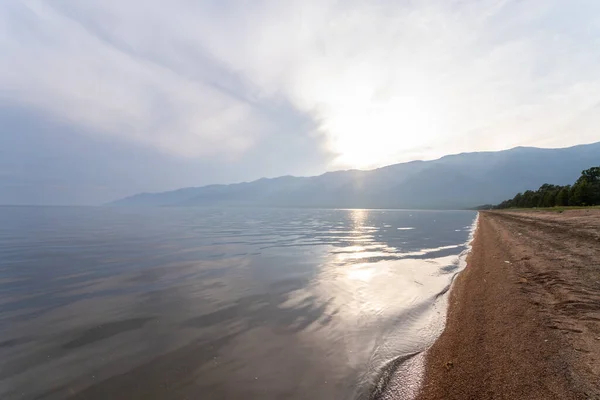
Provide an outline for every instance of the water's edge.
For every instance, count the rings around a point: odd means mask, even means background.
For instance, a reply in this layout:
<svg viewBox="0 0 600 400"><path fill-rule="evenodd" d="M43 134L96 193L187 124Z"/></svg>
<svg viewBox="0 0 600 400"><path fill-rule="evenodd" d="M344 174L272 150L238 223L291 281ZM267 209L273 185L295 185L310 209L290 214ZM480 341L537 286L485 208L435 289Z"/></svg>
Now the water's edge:
<svg viewBox="0 0 600 400"><path fill-rule="evenodd" d="M471 226L468 239L465 244L466 248L459 256L459 269L452 276L449 283L442 291L435 295L435 301L432 307L441 311L439 319L440 326L439 335L427 346L421 351L401 355L389 361L380 371L376 379L369 388L368 395L359 395L356 399L381 400L414 400L419 393L424 382L425 362L428 351L439 338L445 329L447 315L449 306L448 302L456 277L467 267L467 258L472 249L472 244L477 230L479 218L478 212Z"/></svg>

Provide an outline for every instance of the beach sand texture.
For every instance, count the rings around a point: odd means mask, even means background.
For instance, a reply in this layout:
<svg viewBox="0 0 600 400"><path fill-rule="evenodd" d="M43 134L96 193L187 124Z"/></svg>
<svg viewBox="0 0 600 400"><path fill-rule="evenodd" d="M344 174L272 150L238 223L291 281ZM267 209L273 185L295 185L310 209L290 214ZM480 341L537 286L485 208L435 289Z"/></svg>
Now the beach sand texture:
<svg viewBox="0 0 600 400"><path fill-rule="evenodd" d="M418 399L600 399L600 210L570 210L562 213L542 211L518 212L482 212L467 267L458 277L452 289L446 329L440 338L428 352L426 359L425 381Z"/></svg>

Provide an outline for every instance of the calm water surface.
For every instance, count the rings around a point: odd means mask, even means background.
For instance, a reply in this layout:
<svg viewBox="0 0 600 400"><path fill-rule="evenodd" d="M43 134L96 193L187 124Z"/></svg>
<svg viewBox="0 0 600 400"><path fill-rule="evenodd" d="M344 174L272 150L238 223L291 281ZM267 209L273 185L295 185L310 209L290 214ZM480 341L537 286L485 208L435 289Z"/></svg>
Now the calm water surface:
<svg viewBox="0 0 600 400"><path fill-rule="evenodd" d="M465 251L475 212L452 212L372 210L203 209L154 208L148 209L100 208L0 207L0 399L347 399L376 397L401 398L408 396L418 382L418 357L409 357L426 349L444 327L445 291L455 273L463 266L458 255Z"/></svg>

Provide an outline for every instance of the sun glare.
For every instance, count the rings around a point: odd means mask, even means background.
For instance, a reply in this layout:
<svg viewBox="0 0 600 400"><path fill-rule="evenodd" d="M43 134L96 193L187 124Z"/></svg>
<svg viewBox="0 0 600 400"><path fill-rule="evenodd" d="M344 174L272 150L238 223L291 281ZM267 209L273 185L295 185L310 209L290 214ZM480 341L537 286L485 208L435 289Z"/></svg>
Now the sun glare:
<svg viewBox="0 0 600 400"><path fill-rule="evenodd" d="M432 140L440 131L438 122L439 116L434 113L433 108L420 99L412 97L396 97L388 101L364 104L354 104L342 108L330 118L326 129L332 134L330 146L338 156L333 163L337 166L355 168L367 168L380 166L396 162L402 153L424 145Z"/></svg>

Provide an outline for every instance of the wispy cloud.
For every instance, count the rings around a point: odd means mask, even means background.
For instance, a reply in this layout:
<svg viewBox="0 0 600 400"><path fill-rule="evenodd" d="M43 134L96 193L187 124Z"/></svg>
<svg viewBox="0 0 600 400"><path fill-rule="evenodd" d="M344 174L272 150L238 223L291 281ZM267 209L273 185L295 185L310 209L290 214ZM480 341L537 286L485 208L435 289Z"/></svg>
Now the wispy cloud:
<svg viewBox="0 0 600 400"><path fill-rule="evenodd" d="M69 120L89 130L149 146L184 157L235 158L264 143L265 138L292 134L316 138L330 159L330 167L373 166L406 160L419 152L425 159L456 151L498 149L519 145L558 146L600 140L600 114L594 112L600 101L600 3L593 1L530 0L426 1L210 1L158 1L66 0L7 2L0 4L0 50L7 56L0 66L1 101L25 104Z"/></svg>

